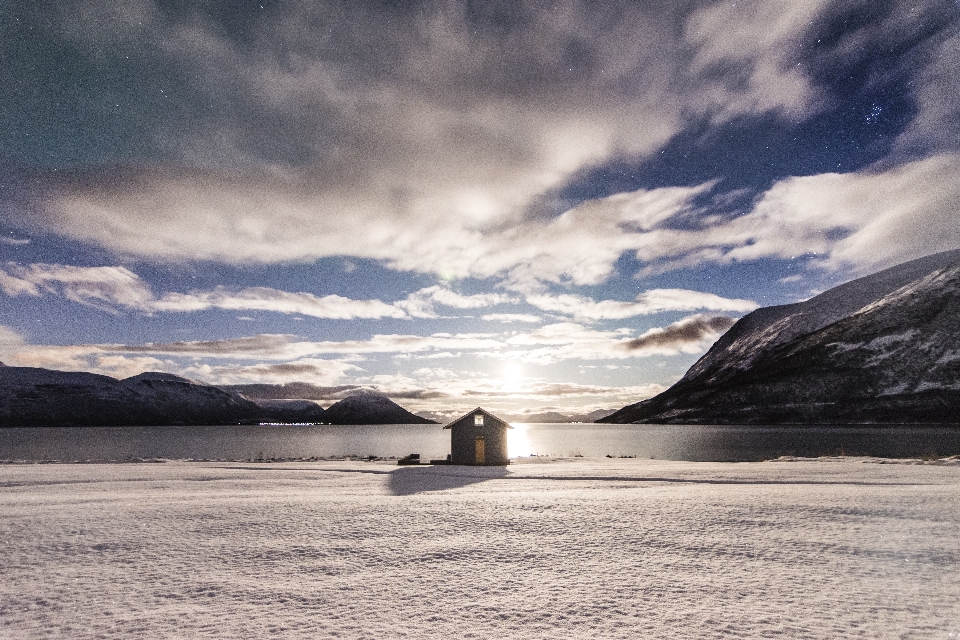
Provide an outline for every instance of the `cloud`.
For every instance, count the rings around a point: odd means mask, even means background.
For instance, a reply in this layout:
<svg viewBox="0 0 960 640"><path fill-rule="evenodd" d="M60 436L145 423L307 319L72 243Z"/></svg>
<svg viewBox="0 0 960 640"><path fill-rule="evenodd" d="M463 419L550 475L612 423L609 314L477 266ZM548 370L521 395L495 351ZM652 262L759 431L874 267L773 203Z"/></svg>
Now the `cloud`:
<svg viewBox="0 0 960 640"><path fill-rule="evenodd" d="M498 314L488 314L481 316L482 320L506 323L518 322L534 324L536 323L540 323L544 320L538 316L530 314L504 313Z"/></svg>
<svg viewBox="0 0 960 640"><path fill-rule="evenodd" d="M350 354L387 353L410 354L427 351L448 353L452 350L495 351L503 347L504 343L487 334L448 334L440 333L427 336L396 334L376 334L366 340L326 341L306 341L289 334L264 334L233 339L209 341L182 341L167 343L148 343L141 345L97 345L90 347L101 351L130 352L238 359L287 359L302 358L322 354Z"/></svg>
<svg viewBox="0 0 960 640"><path fill-rule="evenodd" d="M15 296L23 294L37 296L46 293L58 294L69 300L98 308L115 314L114 306L145 310L153 298L151 291L135 274L123 267L82 267L51 264L36 264L21 266L14 263L9 263L0 269L0 286L7 295Z"/></svg>
<svg viewBox="0 0 960 640"><path fill-rule="evenodd" d="M302 383L312 385L329 386L340 380L350 372L363 370L355 365L343 361L306 358L294 361L281 363L265 363L241 366L220 366L201 364L186 368L185 373L205 380L215 384L235 384L252 383L269 384Z"/></svg>
<svg viewBox="0 0 960 640"><path fill-rule="evenodd" d="M491 357L516 360L521 362L545 365L567 360L591 361L602 360L619 360L638 357L644 358L656 355L667 356L700 353L736 321L723 316L694 315L662 328L653 328L637 338L631 337L632 330L624 328L608 331L595 330L576 323L566 322L547 325L531 332L518 334L506 339L506 350L482 354Z"/></svg>
<svg viewBox="0 0 960 640"><path fill-rule="evenodd" d="M96 345L32 345L24 344L10 346L5 363L11 366L34 367L66 371L90 372L122 379L148 371L158 371L174 373L182 373L181 369L175 361L148 356L130 356L108 350Z"/></svg>
<svg viewBox="0 0 960 640"><path fill-rule="evenodd" d="M483 355L540 365L547 365L567 360L593 361L598 360L618 360L636 357L648 357L654 355L676 355L680 353L697 353L703 349L704 343L686 343L680 342L630 350L627 346L631 339L632 330L624 328L611 331L598 331L576 323L564 322L547 325L531 332L514 335L506 340L507 346L513 348Z"/></svg>
<svg viewBox="0 0 960 640"><path fill-rule="evenodd" d="M832 3L827 0L808 0L804 2L777 2L738 6L719 3L712 3L694 12L685 23L685 37L694 47L694 54L686 70L690 73L714 77L715 81L705 85L700 100L711 105L714 118L721 119L741 113L780 111L796 117L805 115L815 108L821 99L817 91L796 60L808 27Z"/></svg>
<svg viewBox="0 0 960 640"><path fill-rule="evenodd" d="M725 263L816 255L816 266L866 273L934 252L960 247L960 227L953 224L960 193L960 155L946 153L896 166L879 166L848 174L826 174L782 179L760 196L745 214L731 218L704 218L701 225L681 229L671 221L695 211L693 202L716 185L638 191L585 202L550 220L531 219L487 234L476 233L473 245L462 255L455 246L443 257L431 257L426 249L415 257L403 256L403 268L430 270L465 259L465 274L486 277L499 274L510 288L525 294L528 304L580 320L618 319L665 310L750 311L755 305L751 301L726 299L707 293L682 290L652 290L631 301L599 301L575 295L547 295L542 282L586 285L605 281L624 251L632 251L645 266L643 274L710 262ZM72 267L40 264L23 267L10 264L0 271L0 287L10 295L55 292L70 299L107 309L119 306L151 313L220 308L235 310L265 310L327 318L435 318L437 304L463 310L517 302L513 296L499 293L461 294L446 286L427 287L395 303L279 291L263 287L232 291L225 289L165 294L157 299L137 276L123 267Z"/></svg>
<svg viewBox="0 0 960 640"><path fill-rule="evenodd" d="M508 303L517 303L517 299L511 296L495 293L483 293L471 295L464 295L456 292L445 286L437 285L422 289L411 294L406 299L394 303L395 308L404 310L410 317L421 318L435 318L439 317L433 305L437 304L460 309L474 309Z"/></svg>
<svg viewBox="0 0 960 640"><path fill-rule="evenodd" d="M132 357L117 355L96 355L88 360L88 367L79 367L73 370L89 371L122 379L150 371L157 371L175 373L180 370L173 361L149 357Z"/></svg>
<svg viewBox="0 0 960 640"><path fill-rule="evenodd" d="M239 385L231 390L243 393L247 398L264 399L294 399L317 400L338 400L361 389L361 386L346 384L342 385L326 386L317 385L312 383L291 382L289 383L255 383ZM234 385L223 385L230 389Z"/></svg>
<svg viewBox="0 0 960 640"><path fill-rule="evenodd" d="M960 31L955 26L932 38L927 46L917 47L920 55L913 54L907 60L921 70L913 84L915 101L918 109L917 115L907 128L897 138L891 155L898 160L915 159L923 155L941 152L957 152L960 148L960 75L956 72L960 65ZM947 12L956 11L946 7Z"/></svg>
<svg viewBox="0 0 960 640"><path fill-rule="evenodd" d="M658 227L632 239L637 259L647 264L641 274L655 273L699 264L743 262L774 257L788 259L806 255L818 256L815 266L828 269L849 269L856 273L867 273L932 253L960 247L960 228L955 223L956 203L960 198L960 154L944 154L896 166L878 166L847 174L832 173L782 179L760 196L749 212L731 219L707 219L702 227L690 229Z"/></svg>
<svg viewBox="0 0 960 640"><path fill-rule="evenodd" d="M646 315L670 311L710 310L715 311L748 312L757 308L759 304L748 300L723 298L714 294L680 289L653 289L638 295L635 302L627 302L608 300L597 302L591 298L573 295L529 295L525 298L528 303L544 310L569 315L582 320L597 320L620 319L641 315Z"/></svg>
<svg viewBox="0 0 960 640"><path fill-rule="evenodd" d="M437 400L443 400L442 407L448 412L463 412L480 404L496 411L499 407L521 405L529 409L531 405L538 407L547 402L586 400L602 400L612 406L619 406L652 396L665 390L664 385L650 384L623 386L611 386L554 382L537 379L505 379L494 376L472 375L450 372L445 376L437 376L437 370L422 370L420 376L394 375L377 375L362 379L364 386L386 394L393 399L404 398L415 402L406 403L413 410L429 409L434 410L438 408Z"/></svg>
<svg viewBox="0 0 960 640"><path fill-rule="evenodd" d="M530 206L543 194L563 185L575 172L609 159L649 155L694 121L724 122L743 115L774 114L793 122L815 111L820 99L804 67L795 64L803 37L826 3L773 2L746 10L710 3L692 11L689 5L565 2L562 6L438 4L407 12L382 3L280 3L261 13L249 38L201 11L170 12L147 0L124 12L104 0L84 0L51 6L43 36L67 43L84 64L97 65L114 55L141 72L122 96L149 107L128 110L129 129L138 132L138 158L107 158L102 165L58 176L40 176L25 210L30 224L128 255L169 261L212 260L233 263L273 263L341 255L379 260L396 269L482 277L508 273L512 279L597 283L610 274L617 257L632 246L629 233L584 211L555 222L531 219ZM640 227L687 201L686 191L659 191L634 196Z"/></svg>
<svg viewBox="0 0 960 640"><path fill-rule="evenodd" d="M221 287L208 291L194 291L187 293L167 293L158 298L138 275L121 266L83 267L55 264L33 264L24 266L8 262L0 271L0 288L9 296L53 294L112 313L117 313L117 308L149 313L192 312L210 309L250 311L254 310L332 319L361 319L406 318L412 317L399 306L406 303L390 304L377 300L356 300L337 295L317 296L306 292L292 293L265 287L252 287L234 291ZM506 298L498 294L483 294L468 297L448 292L439 297L461 304L495 303Z"/></svg>
<svg viewBox="0 0 960 640"><path fill-rule="evenodd" d="M726 253L727 259L742 260L768 255L785 257L807 253L821 254L820 265L831 269L849 267L860 273L866 273L936 252L960 247L960 227L956 226L957 204L960 199L960 155L944 154L883 171L824 175L789 179L776 184L763 196L751 213L737 220L736 230L744 235L744 243Z"/></svg>
<svg viewBox="0 0 960 640"><path fill-rule="evenodd" d="M12 350L20 347L25 344L25 339L20 333L11 327L0 325L0 355L5 357L8 352Z"/></svg>
<svg viewBox="0 0 960 640"><path fill-rule="evenodd" d="M213 308L231 310L256 310L333 319L359 319L404 318L409 317L403 310L378 300L356 300L337 295L317 296L306 292L291 293L265 287L252 287L233 292L218 286L214 291L185 293L168 293L147 305L151 312L187 312Z"/></svg>
<svg viewBox="0 0 960 640"><path fill-rule="evenodd" d="M262 334L230 339L134 344L33 345L17 341L15 331L6 347L8 364L71 370L89 370L104 373L155 368L210 380L251 382L263 379L284 382L303 380L325 385L331 384L332 376L359 369L349 361L361 360L368 354L392 354L395 358L438 359L456 359L465 353L477 356L545 365L567 360L619 360L627 358L698 352L720 333L720 326L730 319L695 316L661 330L655 329L636 339L628 328L600 331L572 322L556 323L507 337L488 333L437 333L425 336L405 334L375 334L366 340L312 341L288 334ZM340 356L333 360L317 358L325 355ZM192 361L191 365L176 364L186 358ZM240 364L221 364L226 359ZM671 338L658 337L662 332Z"/></svg>
<svg viewBox="0 0 960 640"><path fill-rule="evenodd" d="M664 328L655 328L648 331L639 337L625 342L623 346L630 351L658 351L664 348L682 350L690 345L700 348L704 342L712 343L735 323L734 319L724 316L705 316L699 315L683 319Z"/></svg>
<svg viewBox="0 0 960 640"><path fill-rule="evenodd" d="M182 341L167 343L148 343L141 345L100 345L98 348L120 352L141 352L196 356L244 358L249 357L287 357L287 349L296 342L296 336L285 334L262 334L232 339L205 341Z"/></svg>
<svg viewBox="0 0 960 640"><path fill-rule="evenodd" d="M30 240L25 238L20 238L4 236L0 236L0 243L5 244L11 246L22 246L30 244Z"/></svg>

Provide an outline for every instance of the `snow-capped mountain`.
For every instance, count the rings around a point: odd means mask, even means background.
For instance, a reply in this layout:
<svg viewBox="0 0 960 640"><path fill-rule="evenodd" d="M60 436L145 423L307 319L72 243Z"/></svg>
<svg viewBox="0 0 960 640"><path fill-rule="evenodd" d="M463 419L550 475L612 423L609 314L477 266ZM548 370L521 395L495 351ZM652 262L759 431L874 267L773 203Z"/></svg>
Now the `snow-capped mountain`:
<svg viewBox="0 0 960 640"><path fill-rule="evenodd" d="M273 422L300 423L320 423L326 421L324 409L318 404L310 400L284 399L272 399L266 400L254 398L248 398L255 402L264 413L266 420Z"/></svg>
<svg viewBox="0 0 960 640"><path fill-rule="evenodd" d="M332 424L429 424L435 422L413 414L391 400L385 395L370 391L362 391L341 400L326 409L323 420Z"/></svg>
<svg viewBox="0 0 960 640"><path fill-rule="evenodd" d="M673 387L652 399L625 407L601 422L764 424L781 423L960 423L960 250L925 257L842 285L801 303L759 309L738 321Z"/></svg>
<svg viewBox="0 0 960 640"><path fill-rule="evenodd" d="M64 372L39 368L0 366L0 426L113 426L255 424L262 421L279 422L323 422L333 424L393 424L434 422L410 413L382 394L362 392L334 404L326 411L314 402L303 400L251 400L239 393L167 373L149 372L121 380L106 376L82 372Z"/></svg>
<svg viewBox="0 0 960 640"><path fill-rule="evenodd" d="M260 413L260 407L237 394L229 393L212 386L170 374L150 372L122 380L86 372L66 372L37 368L8 366L0 368L0 426L54 425L58 426L117 425L224 424L258 421Z"/></svg>

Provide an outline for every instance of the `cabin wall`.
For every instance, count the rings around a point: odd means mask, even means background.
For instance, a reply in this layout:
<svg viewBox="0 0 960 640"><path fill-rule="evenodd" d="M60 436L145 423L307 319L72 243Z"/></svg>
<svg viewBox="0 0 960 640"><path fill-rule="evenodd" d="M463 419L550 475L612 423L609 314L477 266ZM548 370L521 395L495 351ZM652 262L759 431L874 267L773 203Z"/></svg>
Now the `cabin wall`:
<svg viewBox="0 0 960 640"><path fill-rule="evenodd" d="M505 465L509 463L507 445L507 428L505 424L496 424L474 425L471 416L471 420L451 426L451 460L452 464L473 465L478 464L476 460L476 440L478 435L483 435L485 455L484 465ZM487 422L493 422L488 417Z"/></svg>

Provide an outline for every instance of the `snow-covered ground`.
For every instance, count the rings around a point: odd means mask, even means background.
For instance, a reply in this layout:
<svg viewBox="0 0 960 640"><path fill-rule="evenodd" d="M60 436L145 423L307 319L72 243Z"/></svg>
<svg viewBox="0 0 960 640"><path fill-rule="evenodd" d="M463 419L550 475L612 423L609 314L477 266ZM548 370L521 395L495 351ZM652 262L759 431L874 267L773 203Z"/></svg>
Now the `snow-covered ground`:
<svg viewBox="0 0 960 640"><path fill-rule="evenodd" d="M833 638L960 638L960 464L881 464L869 459L792 460L758 463L700 463L626 459L523 459L507 468L399 467L382 462L291 462L271 464L168 462L160 464L10 464L0 466L0 638L98 638L221 637L348 638L665 638L736 637Z"/></svg>

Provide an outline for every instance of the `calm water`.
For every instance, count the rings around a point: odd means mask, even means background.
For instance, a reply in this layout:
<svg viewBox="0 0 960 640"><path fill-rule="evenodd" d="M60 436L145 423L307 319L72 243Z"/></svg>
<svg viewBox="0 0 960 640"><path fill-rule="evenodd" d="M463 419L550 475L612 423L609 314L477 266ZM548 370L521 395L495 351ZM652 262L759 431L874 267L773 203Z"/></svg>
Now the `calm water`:
<svg viewBox="0 0 960 640"><path fill-rule="evenodd" d="M122 460L131 458L210 459L238 460L346 456L398 457L417 452L425 459L445 457L450 450L450 432L437 425L382 425L340 426L229 426L173 427L0 428L0 460ZM645 425L549 424L517 424L509 433L510 456L623 456L692 461L744 461L768 459L780 456L865 455L888 457L948 456L960 454L960 428L926 427L765 427Z"/></svg>

